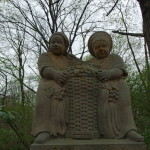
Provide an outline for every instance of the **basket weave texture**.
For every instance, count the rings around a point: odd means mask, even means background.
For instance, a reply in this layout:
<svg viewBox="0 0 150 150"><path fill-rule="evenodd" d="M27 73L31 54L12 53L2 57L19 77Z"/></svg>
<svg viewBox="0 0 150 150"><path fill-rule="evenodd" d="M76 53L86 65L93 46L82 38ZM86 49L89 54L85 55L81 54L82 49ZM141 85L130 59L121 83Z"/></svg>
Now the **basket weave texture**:
<svg viewBox="0 0 150 150"><path fill-rule="evenodd" d="M66 134L66 137L69 137L81 139L88 139L95 138L99 137L98 126L98 106L99 90L100 84L99 80L95 77L88 73L88 74L83 71L81 68L81 72L77 75L76 73L75 77L73 71L71 74L72 76L68 81L65 87L67 89L65 94L66 96L65 98L67 102L68 118L68 126Z"/></svg>

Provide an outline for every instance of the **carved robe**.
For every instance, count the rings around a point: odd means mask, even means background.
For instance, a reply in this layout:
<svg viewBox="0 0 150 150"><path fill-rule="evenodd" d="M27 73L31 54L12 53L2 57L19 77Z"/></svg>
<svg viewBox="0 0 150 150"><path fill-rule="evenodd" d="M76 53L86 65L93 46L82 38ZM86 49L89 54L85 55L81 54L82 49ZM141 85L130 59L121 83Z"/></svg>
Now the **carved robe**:
<svg viewBox="0 0 150 150"><path fill-rule="evenodd" d="M106 81L107 82L102 83L102 89L100 89L100 97L98 101L98 124L100 133L102 137L107 138L122 138L131 130L136 130L136 126L135 125L131 108L131 103L129 89L125 80L127 73L125 69L124 63L121 57L117 55L113 54L110 54L109 56L103 59L92 58L90 62L97 66L101 69L112 70L110 69L118 68L122 70L123 72L123 76L118 79Z"/></svg>
<svg viewBox="0 0 150 150"><path fill-rule="evenodd" d="M52 135L56 136L57 134L62 135L64 134L66 129L65 114L65 102L66 101L62 100L64 95L64 88L59 85L53 80L43 79L45 78L41 77L41 79L38 88L36 98L36 102L35 113L33 118L32 131L32 135L36 136L38 133L45 132L49 132L51 136ZM42 72L45 67L51 67L60 71L66 67L69 66L70 61L67 57L62 55L60 56L56 56L51 53L52 52L46 52L48 53L44 53L39 57L38 64L38 68L41 75L42 76Z"/></svg>

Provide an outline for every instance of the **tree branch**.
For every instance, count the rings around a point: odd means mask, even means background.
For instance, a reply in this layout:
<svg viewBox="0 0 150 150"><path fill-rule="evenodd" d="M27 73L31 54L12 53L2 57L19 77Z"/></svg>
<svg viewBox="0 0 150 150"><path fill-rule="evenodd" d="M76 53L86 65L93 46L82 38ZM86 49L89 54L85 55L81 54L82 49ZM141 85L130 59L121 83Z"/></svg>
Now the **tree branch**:
<svg viewBox="0 0 150 150"><path fill-rule="evenodd" d="M83 16L87 8L91 2L91 0L88 0L88 1L84 7L84 8L80 16L75 28L74 35L71 41L70 42L69 50L70 50L74 41L76 37L77 32L80 26L79 26Z"/></svg>
<svg viewBox="0 0 150 150"><path fill-rule="evenodd" d="M142 33L129 33L123 32L116 30L111 32L115 33L119 33L118 34L131 36L138 37L144 37L144 34Z"/></svg>
<svg viewBox="0 0 150 150"><path fill-rule="evenodd" d="M128 44L132 54L133 58L134 61L137 68L138 72L140 76L141 81L143 85L143 86L145 89L146 91L146 84L144 79L143 78L142 73L139 66L135 56L135 54L131 44L130 41L128 34L126 35ZM119 8L118 8L121 14L123 23L125 28L126 33L128 33L128 29L126 24L122 10Z"/></svg>

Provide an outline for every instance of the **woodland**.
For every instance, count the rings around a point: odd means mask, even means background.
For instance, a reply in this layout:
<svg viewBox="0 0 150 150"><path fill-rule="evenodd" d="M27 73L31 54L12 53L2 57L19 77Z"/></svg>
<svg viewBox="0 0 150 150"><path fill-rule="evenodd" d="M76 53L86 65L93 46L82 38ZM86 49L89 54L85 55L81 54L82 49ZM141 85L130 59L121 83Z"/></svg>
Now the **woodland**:
<svg viewBox="0 0 150 150"><path fill-rule="evenodd" d="M37 66L37 61L40 54L47 51L49 47L48 41L50 36L57 31L64 32L69 39L70 45L68 49L68 53L72 54L80 59L85 60L89 59L90 55L88 52L87 42L91 34L97 31L105 31L111 34L113 41L113 48L112 53L116 53L122 57L125 63L128 74L127 82L130 88L132 104L132 108L135 120L139 133L145 137L145 142L147 146L147 150L150 150L150 1L148 0L32 0L0 0L0 29L1 33L0 40L0 117L0 150L29 150L29 146L33 143L34 139L31 135L32 120L34 109L38 84L40 78Z"/></svg>

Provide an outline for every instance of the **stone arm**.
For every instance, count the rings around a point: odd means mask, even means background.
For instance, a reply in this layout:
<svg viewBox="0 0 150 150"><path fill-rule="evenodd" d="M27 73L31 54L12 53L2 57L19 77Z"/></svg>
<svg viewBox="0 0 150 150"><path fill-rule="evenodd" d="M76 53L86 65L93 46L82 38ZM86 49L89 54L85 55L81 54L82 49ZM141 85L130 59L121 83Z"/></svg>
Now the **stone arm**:
<svg viewBox="0 0 150 150"><path fill-rule="evenodd" d="M63 86L67 79L67 78L63 72L55 69L51 67L45 67L42 71L41 73L42 77L49 80L53 80L59 84L59 85Z"/></svg>
<svg viewBox="0 0 150 150"><path fill-rule="evenodd" d="M110 80L114 80L124 78L124 79L126 78L128 74L125 68L125 67L124 63L122 59L119 55L113 54L111 54L107 60L107 62L105 62L105 66L102 67L105 69L101 69L99 75L99 79L103 82Z"/></svg>
<svg viewBox="0 0 150 150"><path fill-rule="evenodd" d="M54 64L51 58L50 53L49 53L45 52L47 53L42 53L39 58L38 61L38 67L41 77L48 80L53 80L58 83L58 84L62 86L66 80L66 78L63 72L63 71L56 69L55 69L53 64Z"/></svg>
<svg viewBox="0 0 150 150"><path fill-rule="evenodd" d="M118 68L114 68L114 69L109 70L109 74L110 74L109 80L118 79L122 76L123 76L123 71L122 70Z"/></svg>

